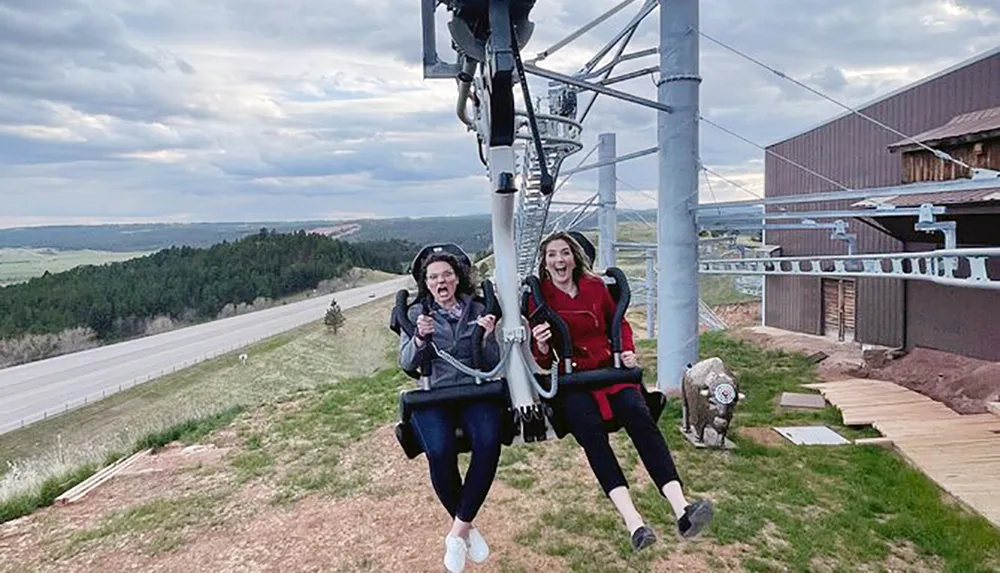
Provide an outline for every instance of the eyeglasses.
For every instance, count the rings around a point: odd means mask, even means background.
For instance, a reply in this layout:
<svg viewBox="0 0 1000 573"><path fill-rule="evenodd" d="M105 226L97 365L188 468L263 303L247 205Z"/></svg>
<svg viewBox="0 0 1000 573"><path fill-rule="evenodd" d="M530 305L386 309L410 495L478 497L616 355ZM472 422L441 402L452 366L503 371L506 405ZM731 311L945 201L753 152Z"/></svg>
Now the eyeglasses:
<svg viewBox="0 0 1000 573"><path fill-rule="evenodd" d="M436 281L441 278L450 279L456 276L454 272L449 270L450 271L445 271L439 274L427 274L427 281Z"/></svg>

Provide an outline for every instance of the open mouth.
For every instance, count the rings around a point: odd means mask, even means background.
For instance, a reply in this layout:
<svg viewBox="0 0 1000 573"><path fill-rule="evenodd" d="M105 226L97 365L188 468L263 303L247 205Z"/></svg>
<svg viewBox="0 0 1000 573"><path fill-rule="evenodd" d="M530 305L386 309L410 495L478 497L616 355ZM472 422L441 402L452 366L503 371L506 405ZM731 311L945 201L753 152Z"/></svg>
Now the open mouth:
<svg viewBox="0 0 1000 573"><path fill-rule="evenodd" d="M558 266L553 268L553 271L557 278L561 279L565 279L568 275L568 269L564 266Z"/></svg>
<svg viewBox="0 0 1000 573"><path fill-rule="evenodd" d="M448 294L448 290L447 286L442 285L437 288L437 294L442 295L446 295Z"/></svg>

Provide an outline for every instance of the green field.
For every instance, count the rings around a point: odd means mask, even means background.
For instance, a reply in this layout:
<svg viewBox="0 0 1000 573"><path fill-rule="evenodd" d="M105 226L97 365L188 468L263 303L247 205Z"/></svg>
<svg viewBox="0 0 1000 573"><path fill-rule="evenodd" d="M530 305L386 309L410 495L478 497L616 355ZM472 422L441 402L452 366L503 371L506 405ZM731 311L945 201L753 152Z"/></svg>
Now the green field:
<svg viewBox="0 0 1000 573"><path fill-rule="evenodd" d="M46 272L55 273L66 271L81 265L99 265L112 262L117 262L147 255L150 252L117 252L86 250L63 250L43 248L39 249L3 248L0 252L0 286L22 282L42 275Z"/></svg>

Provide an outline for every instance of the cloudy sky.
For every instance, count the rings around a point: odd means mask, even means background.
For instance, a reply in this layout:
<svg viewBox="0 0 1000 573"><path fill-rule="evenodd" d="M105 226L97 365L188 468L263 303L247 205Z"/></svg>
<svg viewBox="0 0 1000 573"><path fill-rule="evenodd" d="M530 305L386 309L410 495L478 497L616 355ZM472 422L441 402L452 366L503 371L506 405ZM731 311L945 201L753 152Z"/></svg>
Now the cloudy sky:
<svg viewBox="0 0 1000 573"><path fill-rule="evenodd" d="M489 211L489 195L474 139L454 118L454 81L421 79L419 0L0 0L0 227L36 224L159 221L252 221L475 213ZM857 104L1000 45L1000 8L991 0L702 0L701 30L844 102ZM703 115L761 144L773 143L842 111L835 106L704 40L701 59ZM601 97L585 125L585 154L601 132L616 131L620 155L655 145L655 111ZM759 193L762 189L762 151L704 124L701 154L706 167ZM540 0L532 15L538 27L525 56L533 55L620 1L616 0ZM542 64L557 71L574 72L639 9L641 0ZM647 157L619 167L621 202L624 207L652 207L656 176L655 158ZM575 177L560 193L563 199L585 198L597 185L593 172ZM709 190L703 178L703 200L748 198L746 193L717 178ZM651 14L631 44L636 49L656 46L659 13ZM654 99L653 79L647 76L615 86ZM623 71L657 64L650 58L623 66ZM438 39L444 54L448 44L443 26ZM545 83L532 79L533 94L541 93Z"/></svg>

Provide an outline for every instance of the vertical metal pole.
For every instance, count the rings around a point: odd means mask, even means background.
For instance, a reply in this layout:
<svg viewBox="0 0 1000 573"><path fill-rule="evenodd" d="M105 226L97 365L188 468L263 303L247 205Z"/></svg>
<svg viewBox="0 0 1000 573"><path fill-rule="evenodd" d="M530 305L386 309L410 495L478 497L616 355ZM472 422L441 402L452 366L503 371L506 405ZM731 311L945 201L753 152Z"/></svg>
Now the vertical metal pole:
<svg viewBox="0 0 1000 573"><path fill-rule="evenodd" d="M767 326L767 283L768 277L765 275L761 275L761 289L760 322L760 326ZM761 241L762 246L767 246L767 233L766 228L762 228Z"/></svg>
<svg viewBox="0 0 1000 573"><path fill-rule="evenodd" d="M658 102L673 107L673 113L659 112L657 124L659 167L658 210L658 304L657 387L665 392L678 392L687 365L697 362L699 350L698 329L699 302L697 256L697 231L694 209L698 202L699 124L699 47L697 30L699 23L699 0L659 0L660 36L660 77L658 89Z"/></svg>
<svg viewBox="0 0 1000 573"><path fill-rule="evenodd" d="M514 342L506 369L506 374L512 409L519 411L532 407L536 404L533 390L524 365L526 361L519 343L525 337L520 319L519 294L513 222L515 195L493 192L492 194L492 225L497 296L502 310L501 331L505 339ZM490 167L492 184L495 190L499 183L498 177L501 172L514 172L514 156L511 148L492 148L490 152Z"/></svg>
<svg viewBox="0 0 1000 573"><path fill-rule="evenodd" d="M646 320L647 338L652 339L655 337L655 325L657 305L656 286L657 282L655 266L656 254L656 250L652 249L648 249L645 253L646 271Z"/></svg>
<svg viewBox="0 0 1000 573"><path fill-rule="evenodd" d="M599 135L598 152L598 163L608 163L599 168L598 192L599 196L598 223L598 260L596 264L598 268L607 268L615 265L616 261L614 244L616 240L616 165L613 161L616 157L616 137L614 133L604 133Z"/></svg>

